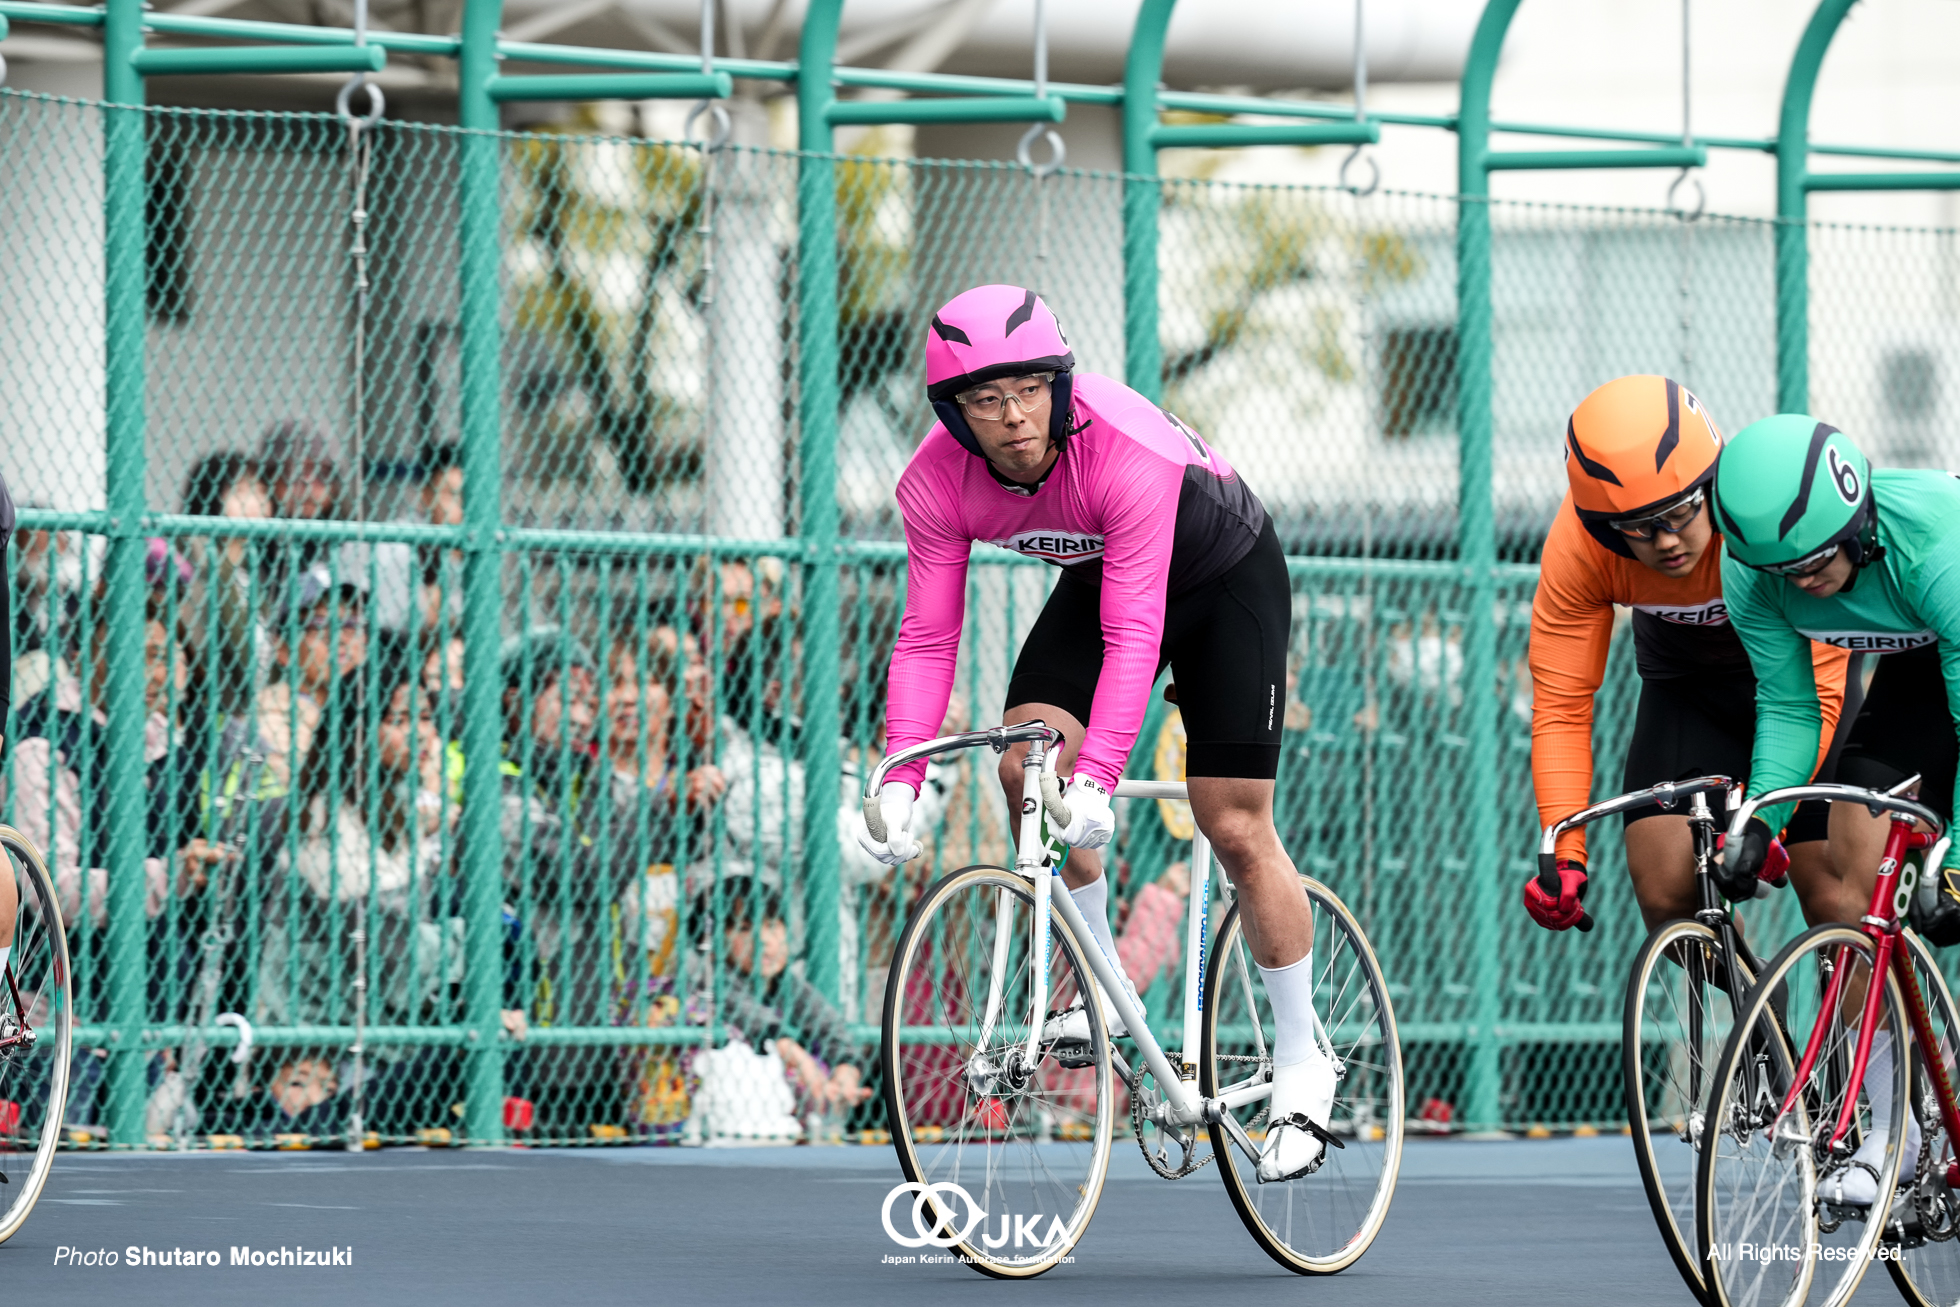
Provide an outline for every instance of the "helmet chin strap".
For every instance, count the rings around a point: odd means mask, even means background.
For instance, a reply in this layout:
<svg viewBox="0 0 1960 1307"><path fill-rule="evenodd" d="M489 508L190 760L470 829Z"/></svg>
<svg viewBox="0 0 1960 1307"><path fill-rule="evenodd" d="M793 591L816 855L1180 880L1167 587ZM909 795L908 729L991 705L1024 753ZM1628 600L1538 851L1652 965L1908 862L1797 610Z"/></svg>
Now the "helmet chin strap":
<svg viewBox="0 0 1960 1307"><path fill-rule="evenodd" d="M1877 513L1875 495L1869 492L1863 512L1865 520L1854 535L1844 542L1844 550L1852 565L1852 571L1840 593L1847 592L1854 587L1861 570L1883 560L1886 553L1885 547L1877 542Z"/></svg>
<svg viewBox="0 0 1960 1307"><path fill-rule="evenodd" d="M1868 490L1863 514L1865 519L1852 539L1847 542L1847 550L1855 569L1859 570L1883 560L1886 552L1884 547L1877 542L1878 520L1875 492Z"/></svg>

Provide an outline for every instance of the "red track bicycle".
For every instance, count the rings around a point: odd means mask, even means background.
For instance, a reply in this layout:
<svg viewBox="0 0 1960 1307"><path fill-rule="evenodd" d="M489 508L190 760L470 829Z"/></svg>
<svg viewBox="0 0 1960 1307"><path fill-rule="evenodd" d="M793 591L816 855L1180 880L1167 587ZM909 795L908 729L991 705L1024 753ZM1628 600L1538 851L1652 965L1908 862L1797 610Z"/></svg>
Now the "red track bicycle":
<svg viewBox="0 0 1960 1307"><path fill-rule="evenodd" d="M1869 908L1858 925L1824 924L1801 934L1772 959L1750 991L1712 1073L1696 1182L1697 1240L1709 1294L1726 1307L1836 1306L1848 1302L1873 1262L1882 1260L1909 1303L1960 1303L1960 1172L1952 1143L1960 1134L1954 1055L1960 1044L1960 1013L1929 949L1904 923L1922 874L1906 855L1924 850L1924 865L1937 869L1949 845L1942 822L1930 809L1901 795L1838 785L1811 785L1773 791L1743 805L1731 818L1731 847L1759 807L1812 798L1858 803L1891 823ZM1904 1157L1912 1117L1921 1140L1914 1156ZM1890 1051L1874 1060L1873 1041L1885 1031ZM1859 1152L1876 1131L1883 1143Z"/></svg>

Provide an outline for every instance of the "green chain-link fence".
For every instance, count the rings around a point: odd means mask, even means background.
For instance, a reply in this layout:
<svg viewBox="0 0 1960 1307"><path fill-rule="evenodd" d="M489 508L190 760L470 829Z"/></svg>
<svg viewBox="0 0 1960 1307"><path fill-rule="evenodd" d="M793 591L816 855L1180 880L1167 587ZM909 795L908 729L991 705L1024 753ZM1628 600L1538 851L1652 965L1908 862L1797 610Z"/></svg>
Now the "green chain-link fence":
<svg viewBox="0 0 1960 1307"><path fill-rule="evenodd" d="M334 117L126 109L0 92L0 279L10 316L0 355L7 475L23 513L11 558L16 656L7 776L10 819L51 852L69 908L82 1034L69 1120L80 1141L271 1144L369 1131L386 1141L673 1141L706 1135L877 1137L878 1104L825 1111L812 1086L872 1065L886 964L911 899L942 870L1006 857L1005 818L989 764L961 760L938 774L928 855L895 875L857 855L846 820L863 759L879 749L884 670L905 596L892 485L927 423L916 345L933 306L982 280L1033 283L1056 305L1084 367L1123 376L1122 177L954 163L837 159L839 547L820 557L803 542L798 191L811 157L541 131L498 136L384 122L363 171ZM1596 383L1636 370L1683 378L1730 430L1774 407L1773 225L1734 219L1493 204L1496 711L1467 689L1465 631L1479 600L1456 554L1458 356L1453 198L1179 181L1162 184L1160 321L1166 403L1225 450L1273 512L1291 557L1296 599L1279 812L1289 849L1358 911L1393 983L1417 1108L1478 1127L1617 1123L1620 989L1640 928L1610 831L1595 843L1596 933L1553 937L1515 905L1534 845L1525 649L1537 543L1561 494L1563 416ZM1813 363L1820 406L1888 463L1943 454L1938 358L1952 355L1953 233L1814 229ZM490 147L501 183L498 393L494 532L470 526L463 196L472 151ZM995 553L976 554L953 725L988 723L1053 574ZM1188 812L1132 801L1119 824L1117 890L1155 1014L1173 1014L1182 962L1130 907L1187 854ZM141 526L112 512L115 386L102 361L137 277L143 329ZM105 139L142 133L141 240L105 228ZM1616 789L1635 682L1619 640L1598 714L1600 794ZM146 721L141 767L118 754L109 711L117 679L140 665ZM1495 770L1497 878L1475 875L1472 776ZM1132 770L1180 775L1175 713L1156 705ZM807 667L835 656L842 696L837 721L806 714ZM710 1056L736 1033L789 1059L768 1069ZM1785 895L1751 921L1759 948L1788 934L1797 918ZM486 566L495 622L466 621L470 578ZM838 774L808 773L816 737L840 740ZM834 562L835 610L805 597ZM104 582L140 550L140 588Z"/></svg>

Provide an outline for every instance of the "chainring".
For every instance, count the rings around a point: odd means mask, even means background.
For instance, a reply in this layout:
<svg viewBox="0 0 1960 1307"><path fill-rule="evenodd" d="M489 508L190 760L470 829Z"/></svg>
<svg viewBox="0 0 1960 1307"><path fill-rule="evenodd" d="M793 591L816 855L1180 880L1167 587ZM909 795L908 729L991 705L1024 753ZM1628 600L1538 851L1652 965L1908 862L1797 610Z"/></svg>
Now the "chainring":
<svg viewBox="0 0 1960 1307"><path fill-rule="evenodd" d="M1946 1182L1946 1165L1936 1160L1935 1141L1944 1138L1944 1128L1929 1129L1922 1126L1922 1144L1917 1160L1912 1192L1914 1210L1920 1225L1920 1235L1927 1240L1937 1242L1950 1240L1960 1233L1960 1201Z"/></svg>
<svg viewBox="0 0 1960 1307"><path fill-rule="evenodd" d="M1214 1154L1209 1151L1197 1157L1198 1135L1193 1128L1171 1129L1159 1124L1155 1116L1164 1103L1162 1095L1144 1084L1148 1069L1140 1065L1131 1074L1129 1085L1133 1132L1147 1163L1155 1173L1166 1179L1179 1179L1196 1171L1213 1161ZM1168 1161L1168 1147L1161 1146L1154 1153L1149 1142L1152 1131L1161 1139L1175 1140L1183 1153L1182 1162L1173 1168Z"/></svg>

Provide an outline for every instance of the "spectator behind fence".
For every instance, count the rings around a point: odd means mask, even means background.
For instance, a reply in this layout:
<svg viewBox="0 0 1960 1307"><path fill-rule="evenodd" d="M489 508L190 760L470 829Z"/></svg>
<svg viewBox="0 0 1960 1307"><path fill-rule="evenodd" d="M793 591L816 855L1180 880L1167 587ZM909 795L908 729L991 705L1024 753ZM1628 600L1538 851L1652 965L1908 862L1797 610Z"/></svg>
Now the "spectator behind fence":
<svg viewBox="0 0 1960 1307"><path fill-rule="evenodd" d="M762 623L742 636L732 661L691 663L684 678L690 746L697 757L713 760L728 783L719 803L723 813L716 845L699 851L689 884L704 884L715 876L760 875L767 884L781 885L784 868L801 857L806 779L802 763L795 756L798 725L785 709L783 672L794 664L785 621L778 619ZM712 649L715 642L697 632L701 647Z"/></svg>
<svg viewBox="0 0 1960 1307"><path fill-rule="evenodd" d="M259 746L274 777L282 785L289 784L309 752L327 695L337 680L348 677L366 658L367 639L363 588L351 579L334 580L324 568L309 568L293 577L271 619L272 680L257 694L255 708Z"/></svg>
<svg viewBox="0 0 1960 1307"><path fill-rule="evenodd" d="M19 558L12 577L13 626L12 637L12 699L18 704L34 697L58 674L74 678L75 641L79 638L85 568L83 538L80 533L22 528L13 535ZM18 505L22 509L48 509L47 503L29 501Z"/></svg>
<svg viewBox="0 0 1960 1307"><path fill-rule="evenodd" d="M154 920L173 896L192 896L205 886L209 870L226 852L201 836L184 837L197 827L186 815L195 809L200 788L198 771L173 719L185 684L186 667L179 633L168 624L173 603L167 585L151 584L144 609L144 794L125 796L107 792L107 641L96 639L86 688L65 675L16 708L18 741L12 746L14 824L49 856L64 914L72 924L86 922L97 930L106 925L108 905L107 832L122 803L140 804L145 823L145 913ZM148 974L159 984L171 968L152 966ZM164 575L176 575L174 562L166 562Z"/></svg>
<svg viewBox="0 0 1960 1307"><path fill-rule="evenodd" d="M210 539L192 538L185 545L196 575L184 598L185 609L192 617L186 628L193 666L192 697L199 709L228 717L245 711L265 674L271 657L271 639L261 612L268 596L263 591L265 571L260 565L267 542L219 534L215 526ZM256 463L241 453L227 450L201 458L186 478L183 507L186 515L232 519L264 519L272 516L272 498Z"/></svg>
<svg viewBox="0 0 1960 1307"><path fill-rule="evenodd" d="M351 1024L357 999L354 930L365 923L369 990L365 1019L369 1024L414 1024L444 985L461 981L461 918L453 920L445 856L449 844L446 820L454 811L441 801L443 751L408 649L388 641L365 671L344 676L336 682L293 788L288 838L265 899L255 1020L278 1024ZM395 1049L371 1055L384 1063Z"/></svg>
<svg viewBox="0 0 1960 1307"><path fill-rule="evenodd" d="M460 623L462 613L462 553L459 549L388 542L375 546L373 611L377 629L421 633ZM427 446L421 454L416 508L419 522L439 526L460 526L463 521L463 473L458 445L449 442Z"/></svg>
<svg viewBox="0 0 1960 1307"><path fill-rule="evenodd" d="M535 1019L560 1023L603 1024L610 1016L607 970L602 961L603 905L613 899L612 871L634 856L629 824L608 830L608 816L616 818L593 745L599 706L595 663L584 645L557 627L543 626L506 640L499 659L505 718L505 740L499 765L502 787L500 827L508 895L531 954L518 983L536 1004Z"/></svg>
<svg viewBox="0 0 1960 1307"><path fill-rule="evenodd" d="M813 1135L841 1133L844 1114L871 1096L860 1069L865 1052L852 1038L843 1014L789 967L788 931L777 892L739 879L696 894L689 917L702 957L692 974L703 980L712 975L713 929L721 922L722 974L713 986L715 1017L730 1029L730 1046L696 1056L697 1103L688 1134L704 1139L723 1136L759 1138L775 1133L773 1121L757 1118L769 1112L769 1097L753 1092L754 1068L744 1063L775 1054ZM703 994L689 1008L698 1017L706 1012Z"/></svg>
<svg viewBox="0 0 1960 1307"><path fill-rule="evenodd" d="M645 805L630 782L622 802L594 743L600 705L595 663L584 645L558 628L545 625L507 640L499 658L505 717L505 740L499 765L502 787L500 830L514 939L509 982L515 989L512 1002L538 1024L597 1026L614 1021L631 982L615 962L625 954L629 928L619 905L644 874L649 846L641 837ZM512 1073L536 1099L536 1110L550 1120L577 1113L589 1124L617 1122L620 1104L600 1099L622 1091L606 1060L544 1055L519 1059Z"/></svg>
<svg viewBox="0 0 1960 1307"><path fill-rule="evenodd" d="M656 813L672 815L684 795L688 812L700 818L720 800L728 780L712 762L698 761L676 731L672 692L647 661L636 638L628 634L618 637L608 649L604 711L601 722L604 755L612 770L616 801L647 804ZM656 861L675 862L676 850L670 847L658 849ZM684 778L676 779L685 763L698 763L686 768Z"/></svg>
<svg viewBox="0 0 1960 1307"><path fill-rule="evenodd" d="M865 1001L866 964L860 928L861 902L892 881L892 868L867 855L854 836L861 809L867 761L873 767L884 757L885 729L881 714L859 717L859 700L882 699L884 677L861 678L843 688L845 720L865 720L873 723L871 747L863 750L846 739L842 750L841 791L835 826L840 849L840 889L839 902L840 1000L847 1018L856 1022L875 1009ZM960 776L958 762L928 761L912 813L910 828L925 849L918 866L928 868L936 864L934 845ZM951 698L941 735L965 729L965 705L960 695ZM876 976L869 998L875 1002L882 997L883 976Z"/></svg>
<svg viewBox="0 0 1960 1307"><path fill-rule="evenodd" d="M244 1116L246 1130L259 1142L270 1142L282 1135L300 1135L315 1138L333 1138L346 1131L347 1101L340 1096L341 1078L331 1058L301 1051L272 1050L278 1062L262 1093L248 1106Z"/></svg>
<svg viewBox="0 0 1960 1307"><path fill-rule="evenodd" d="M332 521L343 516L341 481L333 442L311 424L297 419L284 419L268 427L262 436L256 461L271 495L273 516L304 522ZM263 561L272 593L280 593L293 575L336 558L339 552L330 542L316 539L270 542Z"/></svg>

